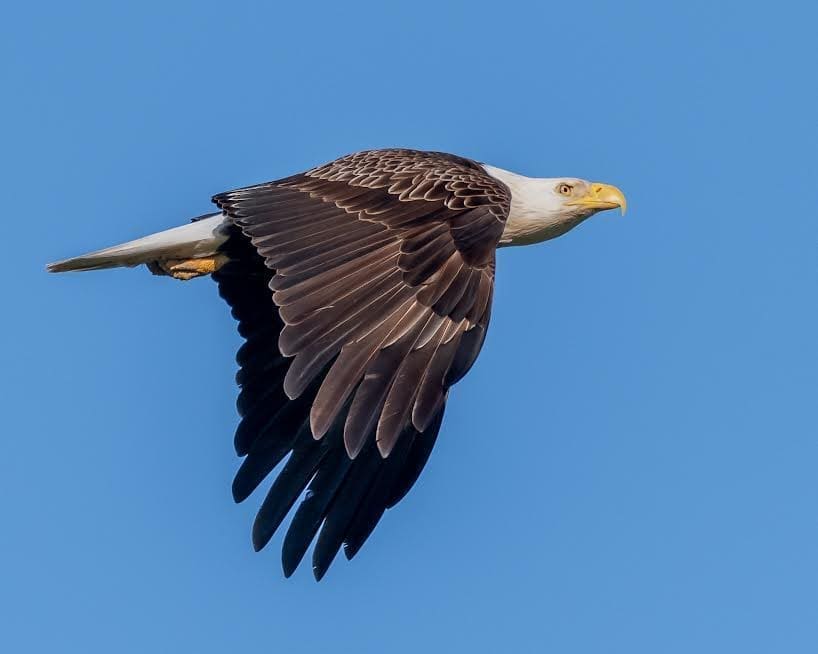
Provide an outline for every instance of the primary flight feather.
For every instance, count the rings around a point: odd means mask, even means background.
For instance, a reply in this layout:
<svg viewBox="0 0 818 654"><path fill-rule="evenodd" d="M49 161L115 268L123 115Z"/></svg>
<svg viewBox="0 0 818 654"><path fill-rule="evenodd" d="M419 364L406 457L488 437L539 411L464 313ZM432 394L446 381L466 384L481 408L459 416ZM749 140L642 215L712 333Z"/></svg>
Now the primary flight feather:
<svg viewBox="0 0 818 654"><path fill-rule="evenodd" d="M571 178L529 178L450 154L400 149L362 151L287 178L215 195L213 199L220 212L139 240L48 265L52 273L145 264L155 273L186 279L211 274L232 311L245 342L237 352L240 421L234 444L243 461L232 484L235 501L244 501L285 457L289 457L263 500L253 527L253 546L264 547L306 487L307 491L287 530L282 553L285 576L293 573L318 533L312 559L314 575L320 580L342 546L349 559L357 553L386 510L402 499L417 479L438 436L449 388L466 374L480 352L489 322L498 246L531 244L560 236L599 210L625 207L625 196L614 186Z"/></svg>

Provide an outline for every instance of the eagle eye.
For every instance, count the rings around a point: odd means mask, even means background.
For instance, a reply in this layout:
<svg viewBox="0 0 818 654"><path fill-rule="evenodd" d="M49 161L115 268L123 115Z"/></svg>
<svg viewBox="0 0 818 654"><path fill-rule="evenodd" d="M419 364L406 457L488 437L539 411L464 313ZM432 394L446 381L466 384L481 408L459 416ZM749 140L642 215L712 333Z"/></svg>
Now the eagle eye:
<svg viewBox="0 0 818 654"><path fill-rule="evenodd" d="M562 195L567 196L571 195L573 188L572 186L566 183L561 183L558 187L558 192Z"/></svg>

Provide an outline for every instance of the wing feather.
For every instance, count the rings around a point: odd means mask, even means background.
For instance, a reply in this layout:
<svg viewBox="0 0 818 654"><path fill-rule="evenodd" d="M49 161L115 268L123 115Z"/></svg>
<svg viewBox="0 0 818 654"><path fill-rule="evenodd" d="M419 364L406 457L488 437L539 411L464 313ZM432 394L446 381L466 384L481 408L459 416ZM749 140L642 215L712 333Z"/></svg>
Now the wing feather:
<svg viewBox="0 0 818 654"><path fill-rule="evenodd" d="M446 342L440 343L423 376L412 408L411 423L421 432L425 432L441 410L445 401L446 392L445 377L453 361L463 335L459 332L452 338Z"/></svg>
<svg viewBox="0 0 818 654"><path fill-rule="evenodd" d="M410 299L400 307L376 329L361 340L345 345L323 382L311 409L311 424L316 438L323 435L333 423L344 403L362 376L367 365L381 348L392 332L399 330L411 330L422 320L428 318L420 308Z"/></svg>
<svg viewBox="0 0 818 654"><path fill-rule="evenodd" d="M320 527L328 509L351 468L353 461L344 454L342 445L339 441L331 455L327 456L327 464L320 467L308 487L306 496L298 508L288 529L282 547L282 562L285 576L290 577L299 564Z"/></svg>
<svg viewBox="0 0 818 654"><path fill-rule="evenodd" d="M284 539L282 561L286 575L293 573L317 533L312 566L317 579L323 575L343 544L350 559L359 550L387 507L399 501L416 481L437 438L449 389L471 367L483 342L490 314L496 249L510 205L510 191L475 162L451 155L405 150L360 152L286 179L224 193L213 198L235 227L224 248L231 261L215 275L247 341L238 352L241 423L236 433L236 452L246 456L234 480L234 497L242 501L289 455L261 506L253 528L254 547L264 547L305 488L309 488Z"/></svg>
<svg viewBox="0 0 818 654"><path fill-rule="evenodd" d="M376 431L376 442L382 457L388 457L405 426L409 423L413 404L417 395L422 378L440 343L451 328L451 324L444 324L439 325L438 330L427 345L410 351L401 364L392 383L379 419Z"/></svg>
<svg viewBox="0 0 818 654"><path fill-rule="evenodd" d="M365 499L384 464L373 444L364 455L356 458L352 463L353 468L347 476L333 504L329 507L315 547L314 561L324 573L341 547L351 524L360 512Z"/></svg>

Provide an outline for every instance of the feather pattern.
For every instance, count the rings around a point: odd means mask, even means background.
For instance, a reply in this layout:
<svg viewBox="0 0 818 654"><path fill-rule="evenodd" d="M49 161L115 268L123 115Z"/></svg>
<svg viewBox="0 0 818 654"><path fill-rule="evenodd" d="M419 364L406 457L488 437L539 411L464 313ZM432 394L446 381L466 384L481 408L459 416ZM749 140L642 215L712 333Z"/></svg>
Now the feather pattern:
<svg viewBox="0 0 818 654"><path fill-rule="evenodd" d="M282 563L289 577L317 535L313 559L313 573L320 579L344 543L347 557L354 556L386 510L407 493L425 464L440 428L449 387L471 367L483 342L489 318L497 247L510 207L510 190L473 161L445 154L404 150L384 150L356 153L292 177L214 196L229 225L227 241L220 247L230 260L214 277L239 322L239 332L247 341L237 354L240 422L235 441L237 452L245 458L233 484L237 502L249 496L272 470L287 458L261 506L252 531L255 548L264 547L304 489L309 489L284 538Z"/></svg>

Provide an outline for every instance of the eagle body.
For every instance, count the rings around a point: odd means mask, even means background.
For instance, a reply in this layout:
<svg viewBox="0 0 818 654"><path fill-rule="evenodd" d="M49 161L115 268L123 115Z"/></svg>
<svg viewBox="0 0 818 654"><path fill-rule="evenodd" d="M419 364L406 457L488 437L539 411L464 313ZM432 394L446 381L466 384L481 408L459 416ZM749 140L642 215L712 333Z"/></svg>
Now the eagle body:
<svg viewBox="0 0 818 654"><path fill-rule="evenodd" d="M218 194L213 199L220 212L175 229L48 266L54 272L146 264L152 271L184 279L210 273L230 307L245 341L237 353L240 422L235 435L236 452L244 458L233 483L233 498L242 502L286 459L260 507L252 530L255 549L264 547L303 492L308 489L287 530L282 552L285 576L293 573L317 534L312 560L315 577L320 580L342 546L349 559L357 553L386 510L401 500L416 481L438 436L450 388L470 370L483 344L490 318L498 246L531 244L563 234L597 211L626 205L623 194L614 187L572 178L528 178L452 154L401 149L361 151L287 178Z"/></svg>

